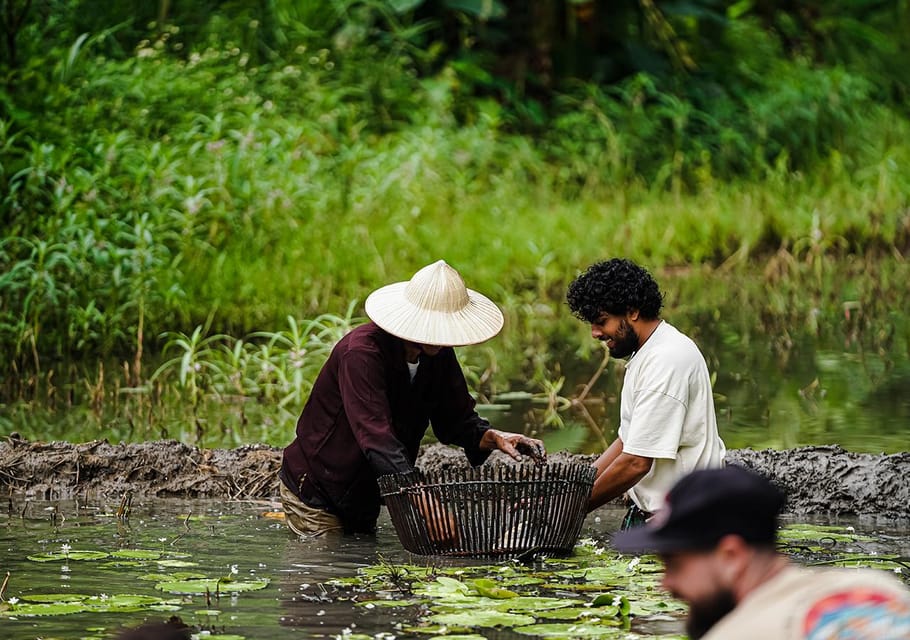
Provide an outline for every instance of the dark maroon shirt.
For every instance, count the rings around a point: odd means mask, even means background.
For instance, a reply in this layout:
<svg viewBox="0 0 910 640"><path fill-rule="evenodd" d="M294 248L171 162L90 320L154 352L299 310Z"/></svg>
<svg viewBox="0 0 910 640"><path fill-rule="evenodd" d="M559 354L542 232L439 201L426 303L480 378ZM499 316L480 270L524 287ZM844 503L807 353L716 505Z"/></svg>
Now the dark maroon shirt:
<svg viewBox="0 0 910 640"><path fill-rule="evenodd" d="M436 356L421 355L416 377L411 381L402 340L386 332L371 322L353 330L338 342L317 378L309 398L297 423L295 440L284 449L281 478L308 505L324 509L339 516L348 531L371 531L381 507L377 478L381 475L412 470L420 443L429 425L440 442L462 446L472 466L481 464L490 453L479 450L479 441L490 424L479 416L453 349L444 347Z"/></svg>

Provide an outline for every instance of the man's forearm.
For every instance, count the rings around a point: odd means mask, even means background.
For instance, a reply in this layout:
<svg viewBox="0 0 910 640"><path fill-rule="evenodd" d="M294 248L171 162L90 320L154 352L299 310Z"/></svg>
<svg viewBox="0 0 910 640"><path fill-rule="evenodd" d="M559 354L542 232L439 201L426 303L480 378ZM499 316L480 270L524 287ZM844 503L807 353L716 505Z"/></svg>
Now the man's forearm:
<svg viewBox="0 0 910 640"><path fill-rule="evenodd" d="M599 473L593 486L587 509L589 512L619 496L639 482L650 470L653 462L652 458L646 458L632 454L620 453L606 469Z"/></svg>

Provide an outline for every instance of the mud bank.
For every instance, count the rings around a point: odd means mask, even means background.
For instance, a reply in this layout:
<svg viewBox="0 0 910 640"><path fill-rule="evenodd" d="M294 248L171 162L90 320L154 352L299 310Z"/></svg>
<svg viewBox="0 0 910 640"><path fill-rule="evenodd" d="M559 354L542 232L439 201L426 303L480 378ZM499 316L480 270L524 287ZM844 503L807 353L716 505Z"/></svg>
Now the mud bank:
<svg viewBox="0 0 910 640"><path fill-rule="evenodd" d="M135 496L238 499L271 498L277 496L277 472L280 465L281 449L263 445L250 445L232 449L201 449L173 441L113 445L103 441L75 444L60 442L30 442L13 435L0 442L0 490L12 497L54 500L76 498L119 499L129 491ZM767 476L788 493L788 512L794 514L878 516L893 519L910 519L910 452L885 455L855 454L833 446L784 450L735 450L728 453L728 462L751 468ZM422 449L417 465L425 469L459 468L467 464L461 451L434 444ZM549 457L553 460L591 460L595 457L556 452ZM509 459L496 452L486 464L509 464Z"/></svg>

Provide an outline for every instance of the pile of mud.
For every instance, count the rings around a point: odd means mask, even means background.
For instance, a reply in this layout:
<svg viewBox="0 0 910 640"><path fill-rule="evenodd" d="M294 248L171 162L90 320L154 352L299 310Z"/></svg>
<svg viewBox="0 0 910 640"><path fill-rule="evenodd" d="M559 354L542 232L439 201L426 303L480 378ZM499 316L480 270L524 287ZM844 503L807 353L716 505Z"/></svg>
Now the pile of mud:
<svg viewBox="0 0 910 640"><path fill-rule="evenodd" d="M30 442L12 435L0 444L0 486L6 495L37 499L119 498L130 492L135 496L239 499L272 498L278 494L277 476L282 449L263 445L248 445L233 449L202 449L173 441L113 445L103 441L75 444L60 442ZM788 513L795 514L878 516L893 519L910 519L910 452L886 455L856 454L831 445L783 450L735 450L728 452L727 461L759 471L788 494ZM461 451L438 444L422 448L417 466L429 470L455 469L468 464ZM549 459L556 461L579 459L593 461L594 457L555 452ZM511 460L497 451L486 464L511 464Z"/></svg>

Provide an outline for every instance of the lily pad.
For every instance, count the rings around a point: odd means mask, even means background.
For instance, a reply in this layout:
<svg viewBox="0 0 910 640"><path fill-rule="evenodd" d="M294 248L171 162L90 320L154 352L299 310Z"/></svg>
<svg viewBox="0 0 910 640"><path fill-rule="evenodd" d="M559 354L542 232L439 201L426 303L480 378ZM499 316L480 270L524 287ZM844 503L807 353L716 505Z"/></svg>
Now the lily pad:
<svg viewBox="0 0 910 640"><path fill-rule="evenodd" d="M125 594L118 594L107 596L94 596L83 602L91 611L98 612L124 612L139 611L147 608L152 605L157 605L165 603L160 597L147 595Z"/></svg>
<svg viewBox="0 0 910 640"><path fill-rule="evenodd" d="M534 624L534 616L505 612L493 611L473 610L459 613L443 613L434 615L427 618L431 622L448 626L471 627L511 627Z"/></svg>
<svg viewBox="0 0 910 640"><path fill-rule="evenodd" d="M526 611L537 612L579 605L583 603L580 600L568 598L562 598L539 596L522 596L503 601L495 607L500 610L505 610L513 612Z"/></svg>
<svg viewBox="0 0 910 640"><path fill-rule="evenodd" d="M494 580L486 578L479 578L471 581L471 584L479 595L496 599L505 599L516 598L519 594L513 591L503 588Z"/></svg>
<svg viewBox="0 0 910 640"><path fill-rule="evenodd" d="M224 593L234 593L260 590L266 588L269 583L269 579L264 579L249 581L233 581L227 582L213 578L209 579L196 579L156 583L155 588L164 591L175 594L203 594L207 591L211 593L219 592Z"/></svg>
<svg viewBox="0 0 910 640"><path fill-rule="evenodd" d="M45 594L25 594L21 596L21 600L36 603L54 603L77 602L83 601L88 599L92 596L86 594L70 593L66 594L56 593L49 593Z"/></svg>
<svg viewBox="0 0 910 640"><path fill-rule="evenodd" d="M111 557L121 558L143 560L156 560L163 556L161 552L152 550L136 549L131 550L122 549L110 553Z"/></svg>
<svg viewBox="0 0 910 640"><path fill-rule="evenodd" d="M178 571L173 573L151 573L138 576L138 579L145 581L162 582L179 581L195 579L206 579L206 574L195 572L184 572Z"/></svg>
<svg viewBox="0 0 910 640"><path fill-rule="evenodd" d="M535 614L538 619L551 620L581 620L587 618L595 618L612 621L609 624L622 624L619 607L605 606L603 607L570 607L545 611L541 611Z"/></svg>
<svg viewBox="0 0 910 640"><path fill-rule="evenodd" d="M1 616L21 616L25 617L40 616L50 616L65 615L87 611L89 609L83 602L65 602L61 603L50 603L18 604L6 611L0 612Z"/></svg>
<svg viewBox="0 0 910 640"><path fill-rule="evenodd" d="M545 623L518 627L513 630L519 633L543 637L576 638L623 638L628 634L624 630L614 627L599 624L557 623Z"/></svg>
<svg viewBox="0 0 910 640"><path fill-rule="evenodd" d="M37 562L66 561L96 560L109 557L108 552L87 550L74 550L72 549L65 552L61 551L55 551L41 554L29 555L27 559Z"/></svg>
<svg viewBox="0 0 910 640"><path fill-rule="evenodd" d="M198 563L191 561L180 560L172 559L167 559L163 560L157 560L155 563L162 567L171 567L175 568L188 567L198 566Z"/></svg>

